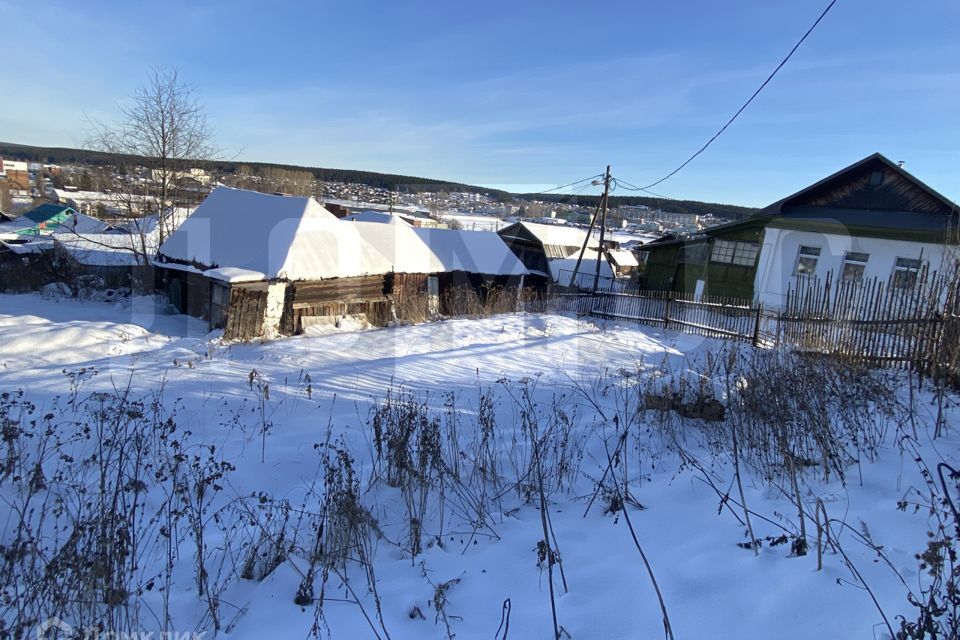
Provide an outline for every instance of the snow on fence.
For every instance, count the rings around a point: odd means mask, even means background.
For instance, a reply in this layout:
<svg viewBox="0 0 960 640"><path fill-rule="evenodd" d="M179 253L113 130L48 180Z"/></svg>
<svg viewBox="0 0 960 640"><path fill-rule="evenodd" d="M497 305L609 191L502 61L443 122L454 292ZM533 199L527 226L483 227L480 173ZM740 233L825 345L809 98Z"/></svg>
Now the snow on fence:
<svg viewBox="0 0 960 640"><path fill-rule="evenodd" d="M778 311L765 311L762 306L731 298L700 298L675 292L651 291L623 292L611 283L605 283L595 294L580 292L559 293L539 301L530 311L563 311L600 318L636 322L710 337L740 340L759 346L783 346L810 353L849 358L876 366L910 368L960 384L960 274L953 269L942 273L923 270L906 279L845 281L802 279L788 293L786 305Z"/></svg>
<svg viewBox="0 0 960 640"><path fill-rule="evenodd" d="M696 298L671 292L648 291L632 293L599 291L594 295L587 293L561 293L555 300L553 308L544 310L564 311L600 318L636 322L711 337L733 339L759 344L763 337L764 314L761 306L753 306L731 298Z"/></svg>

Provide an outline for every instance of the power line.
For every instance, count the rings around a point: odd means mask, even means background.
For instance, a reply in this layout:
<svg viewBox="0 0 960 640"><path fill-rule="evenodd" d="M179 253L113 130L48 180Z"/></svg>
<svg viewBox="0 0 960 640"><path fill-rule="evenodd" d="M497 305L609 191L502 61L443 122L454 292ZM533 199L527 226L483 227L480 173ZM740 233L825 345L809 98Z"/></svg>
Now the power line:
<svg viewBox="0 0 960 640"><path fill-rule="evenodd" d="M787 62L818 25L838 0L831 0L827 6L813 24L793 47L787 55L760 86L729 120L697 151L678 167L660 179L636 190L644 191L665 181L680 171L710 146L737 118L751 103L774 77Z"/></svg>
<svg viewBox="0 0 960 640"><path fill-rule="evenodd" d="M638 187L622 179L616 178L612 178L616 186L621 186L625 189L631 191L641 191L658 198L671 200L676 199L649 190L649 189Z"/></svg>
<svg viewBox="0 0 960 640"><path fill-rule="evenodd" d="M574 182L538 192L540 194L544 194L548 193L576 185L585 182L591 181L603 177L603 174L598 174L593 176L579 180L575 181Z"/></svg>
<svg viewBox="0 0 960 640"><path fill-rule="evenodd" d="M583 195L584 191L592 186L592 185L589 181L566 194L556 194L562 196L555 202L558 204L565 204L569 203L578 196Z"/></svg>

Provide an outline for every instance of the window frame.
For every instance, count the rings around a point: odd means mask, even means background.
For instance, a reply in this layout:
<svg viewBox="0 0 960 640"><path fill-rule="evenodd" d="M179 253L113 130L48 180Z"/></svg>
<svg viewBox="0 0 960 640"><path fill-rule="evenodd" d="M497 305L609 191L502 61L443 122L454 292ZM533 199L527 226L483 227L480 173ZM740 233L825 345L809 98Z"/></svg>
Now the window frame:
<svg viewBox="0 0 960 640"><path fill-rule="evenodd" d="M923 266L922 259L897 256L894 261L893 270L891 274L890 284L891 288L903 290L910 290L915 289L919 281L919 274ZM908 284L904 284L899 282L903 275L908 275L912 281ZM903 262L908 264L900 264Z"/></svg>
<svg viewBox="0 0 960 640"><path fill-rule="evenodd" d="M708 258L710 254L707 243L689 243L681 246L678 252L677 259L677 263L687 265L704 266L707 262Z"/></svg>
<svg viewBox="0 0 960 640"><path fill-rule="evenodd" d="M822 254L822 247L811 245L799 245L793 271L795 276L802 277L812 277L816 275L816 271ZM804 260L813 260L812 267L807 272L806 267L801 272L801 266Z"/></svg>
<svg viewBox="0 0 960 640"><path fill-rule="evenodd" d="M870 255L869 253L850 251L846 251L844 257L841 272L841 281L848 283L862 283L865 275L865 269L869 261ZM848 277L847 272L848 266L860 269L858 276L854 278Z"/></svg>
<svg viewBox="0 0 960 640"><path fill-rule="evenodd" d="M714 240L713 245L709 253L709 262L731 266L752 268L756 266L760 251L760 242L745 240L730 240L718 238Z"/></svg>

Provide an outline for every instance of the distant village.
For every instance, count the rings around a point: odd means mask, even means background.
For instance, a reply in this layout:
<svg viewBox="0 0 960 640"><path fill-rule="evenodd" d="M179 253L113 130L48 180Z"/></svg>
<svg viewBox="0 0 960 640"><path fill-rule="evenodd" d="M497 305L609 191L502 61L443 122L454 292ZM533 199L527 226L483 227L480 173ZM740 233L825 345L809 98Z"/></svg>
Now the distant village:
<svg viewBox="0 0 960 640"><path fill-rule="evenodd" d="M355 213L362 211L394 211L419 220L418 226L436 224L475 230L494 230L517 219L554 224L588 225L594 210L575 201L563 202L518 200L506 203L483 193L463 192L434 192L402 193L364 184L320 181L307 171L268 168L257 173L242 165L237 172L217 173L198 168L185 168L175 171L178 201L196 204L217 184L261 192L313 197L329 208L336 207ZM66 203L82 213L103 218L143 213L139 207L131 207L128 199L117 194L148 193L158 182L157 170L143 167L120 171L110 167L78 165L57 165L0 158L0 211L11 216L28 209L40 201ZM671 212L640 205L624 205L610 211L610 224L625 233L636 233L643 237L664 232L692 233L727 220L721 216Z"/></svg>

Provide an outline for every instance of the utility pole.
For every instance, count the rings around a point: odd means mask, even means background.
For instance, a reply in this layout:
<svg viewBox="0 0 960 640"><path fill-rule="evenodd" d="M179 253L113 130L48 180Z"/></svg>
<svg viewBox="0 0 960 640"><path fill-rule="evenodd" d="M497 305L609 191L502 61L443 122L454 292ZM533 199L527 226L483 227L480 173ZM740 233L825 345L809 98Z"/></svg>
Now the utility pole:
<svg viewBox="0 0 960 640"><path fill-rule="evenodd" d="M600 235L595 275L593 284L592 295L595 296L598 288L601 266L601 260L605 260L604 251L604 243L607 213L608 209L608 200L611 177L610 165L607 165L606 172L604 178L604 192L601 201L601 218Z"/></svg>
<svg viewBox="0 0 960 640"><path fill-rule="evenodd" d="M610 178L610 167L608 164L603 183L605 186L604 193L599 202L592 217L571 278L570 283L571 288L575 287L580 288L577 284L577 277L580 271L581 264L596 222L602 211L604 222L606 215L606 202L609 190ZM593 181L594 186L601 183ZM596 292L597 284L595 281L594 288ZM599 263L596 270L599 274Z"/></svg>

